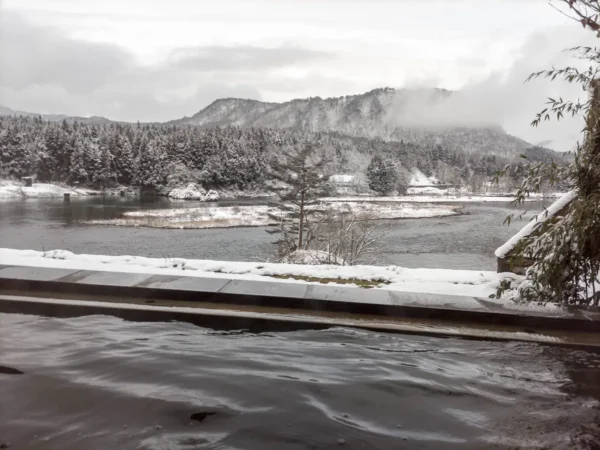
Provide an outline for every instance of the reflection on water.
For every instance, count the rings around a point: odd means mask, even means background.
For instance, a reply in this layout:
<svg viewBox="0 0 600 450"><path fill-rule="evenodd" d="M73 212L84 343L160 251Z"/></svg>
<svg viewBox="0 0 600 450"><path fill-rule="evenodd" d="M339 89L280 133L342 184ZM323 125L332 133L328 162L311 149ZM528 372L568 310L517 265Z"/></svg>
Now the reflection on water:
<svg viewBox="0 0 600 450"><path fill-rule="evenodd" d="M0 440L11 441L13 448L66 449L305 449L348 448L381 449L586 448L581 443L591 435L587 427L597 423L599 354L523 343L497 343L396 335L339 328L322 331L254 334L219 332L180 323L128 323L115 318L96 316L74 319L59 319L0 314L0 364L25 372L19 375L0 374Z"/></svg>
<svg viewBox="0 0 600 450"><path fill-rule="evenodd" d="M32 249L67 249L74 252L116 255L128 254L170 258L175 257L226 260L255 261L266 259L270 254L272 237L266 233L264 228L248 228L197 230L165 230L145 228L129 228L81 225L80 221L117 218L127 211L143 209L196 207L198 202L174 202L164 198L126 198L108 197L75 198L66 204L59 199L0 201L0 247ZM409 267L439 267L443 268L495 270L493 251L520 228L521 222L508 227L502 223L507 214L515 211L508 203L464 204L466 215L451 217L394 221L395 228L387 233L378 264L393 264ZM217 205L251 204L268 200L243 199L217 202ZM540 203L527 203L527 209L539 210L548 204Z"/></svg>

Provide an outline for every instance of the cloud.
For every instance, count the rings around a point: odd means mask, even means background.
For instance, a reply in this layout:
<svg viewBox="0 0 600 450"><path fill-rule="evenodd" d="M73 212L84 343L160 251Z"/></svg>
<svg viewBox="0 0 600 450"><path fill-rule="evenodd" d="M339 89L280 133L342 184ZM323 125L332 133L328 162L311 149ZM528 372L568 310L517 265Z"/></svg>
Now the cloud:
<svg viewBox="0 0 600 450"><path fill-rule="evenodd" d="M572 27L565 28L559 27L536 33L530 36L519 50L519 56L508 69L494 72L482 81L468 84L461 90L441 99L433 99L430 90L417 89L399 93L395 106L388 119L393 123L402 126L446 127L455 126L502 126L510 133L536 144L543 143L559 150L570 150L579 137L583 125L580 118L566 118L559 122L553 121L544 123L538 128L531 128L530 124L536 113L543 108L548 97L561 96L566 99L582 98L586 95L579 85L570 84L557 80L553 82L541 79L535 80L525 83L526 78L532 73L555 66L561 67L580 63L570 53L564 52L565 48L580 45L593 45L595 39L589 31L582 30L574 33Z"/></svg>
<svg viewBox="0 0 600 450"><path fill-rule="evenodd" d="M166 59L150 66L142 65L133 53L116 45L74 39L58 29L34 25L16 12L3 11L1 17L2 45L0 53L0 103L18 110L45 113L61 113L80 116L99 115L117 120L166 121L193 114L221 96L261 99L260 87L272 71L334 56L328 53L309 50L289 45L276 48L266 48L255 46L214 46L174 49Z"/></svg>
<svg viewBox="0 0 600 450"><path fill-rule="evenodd" d="M231 70L237 71L251 69L267 69L278 68L300 63L325 59L331 59L335 56L327 52L317 51L289 46L274 48L268 48L249 46L226 47L219 46L176 49L171 53L169 60L180 68L206 71Z"/></svg>
<svg viewBox="0 0 600 450"><path fill-rule="evenodd" d="M131 86L108 86L88 95L74 95L59 87L46 85L36 85L17 90L0 86L0 104L5 104L14 109L45 114L56 113L64 113L69 115L86 117L93 116L103 116L114 120L151 122L156 121L166 121L192 114L216 99L223 97L260 98L260 93L253 87L241 84L235 85L224 85L217 83L203 83L202 88L195 89L184 96L168 95L163 98L151 94L147 88L127 89Z"/></svg>
<svg viewBox="0 0 600 450"><path fill-rule="evenodd" d="M42 27L32 27L19 15L6 12L2 18L2 50L0 54L0 65L2 73L2 85L18 89L34 85L46 84L60 87L77 94L90 92L126 71L130 67L131 55L117 47L105 44L78 41L67 38L52 28Z"/></svg>

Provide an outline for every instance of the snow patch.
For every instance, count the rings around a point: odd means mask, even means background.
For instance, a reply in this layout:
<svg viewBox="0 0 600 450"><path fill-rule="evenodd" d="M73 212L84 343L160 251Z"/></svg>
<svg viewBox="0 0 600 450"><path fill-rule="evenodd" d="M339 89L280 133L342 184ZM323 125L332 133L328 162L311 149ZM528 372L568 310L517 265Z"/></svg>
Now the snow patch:
<svg viewBox="0 0 600 450"><path fill-rule="evenodd" d="M79 193L70 189L51 184L36 183L29 187L16 184L8 184L0 185L0 198L43 198L62 197L66 192L74 196L78 196Z"/></svg>
<svg viewBox="0 0 600 450"><path fill-rule="evenodd" d="M75 188L65 187L53 184L43 183L34 183L32 186L28 187L21 184L10 180L0 180L0 199L30 198L62 198L66 192L73 196L71 197L97 195L102 192L86 188Z"/></svg>
<svg viewBox="0 0 600 450"><path fill-rule="evenodd" d="M407 189L406 193L409 195L447 195L450 191L447 189L441 189L431 186L427 187L411 187Z"/></svg>
<svg viewBox="0 0 600 450"><path fill-rule="evenodd" d="M207 206L195 208L186 208L146 210L126 212L122 219L99 220L85 222L94 225L139 226L162 228L196 229L259 226L267 226L273 223L268 213L277 214L278 209L265 205L252 205L248 206L219 207ZM336 202L327 204L329 209L339 213L346 213L350 212L376 219L400 219L438 217L456 215L458 207L449 205L382 203L348 202Z"/></svg>
<svg viewBox="0 0 600 450"><path fill-rule="evenodd" d="M413 168L411 171L411 177L409 183L410 186L430 186L439 184L439 180L435 177L428 177L421 171L417 168Z"/></svg>
<svg viewBox="0 0 600 450"><path fill-rule="evenodd" d="M327 264L331 262L332 258L336 259L336 263L340 265L345 265L345 259L331 255L327 251L313 250L296 250L283 259L282 263L290 264L311 265Z"/></svg>
<svg viewBox="0 0 600 450"><path fill-rule="evenodd" d="M219 198L219 194L213 190L207 191L194 183L190 183L184 188L177 188L170 191L168 195L169 198L185 200L210 201L217 201Z"/></svg>
<svg viewBox="0 0 600 450"><path fill-rule="evenodd" d="M330 176L329 180L334 183L337 184L348 184L353 182L355 178L353 175L349 175L338 174Z"/></svg>
<svg viewBox="0 0 600 450"><path fill-rule="evenodd" d="M391 203L395 202L404 203L443 203L466 202L503 202L508 203L513 200L513 196L510 194L487 196L483 195L467 194L454 195L450 194L443 194L443 190L432 188L436 190L427 195L384 196L376 197L366 195L362 196L329 197L321 198L321 202L360 202L379 203L384 202ZM524 200L528 202L533 201L539 201L545 198L553 198L562 196L565 193L555 193L557 194L538 195L534 195ZM431 195L441 193L441 195Z"/></svg>

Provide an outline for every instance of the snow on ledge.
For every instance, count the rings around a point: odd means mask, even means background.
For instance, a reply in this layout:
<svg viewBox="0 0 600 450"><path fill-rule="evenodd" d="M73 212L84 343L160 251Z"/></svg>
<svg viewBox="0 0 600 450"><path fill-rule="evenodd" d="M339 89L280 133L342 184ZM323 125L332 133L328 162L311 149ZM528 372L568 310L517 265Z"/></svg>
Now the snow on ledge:
<svg viewBox="0 0 600 450"><path fill-rule="evenodd" d="M507 256L523 238L527 237L549 219L556 215L561 210L575 199L577 195L576 191L573 190L565 194L550 206L545 211L538 214L517 233L513 236L504 244L495 251L495 256L498 258L503 258Z"/></svg>
<svg viewBox="0 0 600 450"><path fill-rule="evenodd" d="M379 288L398 291L471 297L470 306L480 306L472 297L488 297L495 292L503 275L490 271L455 270L447 269L412 269L395 266L368 266L310 265L219 261L175 258L151 258L136 256L118 256L77 254L64 250L41 251L0 248L0 264L71 269L171 275L256 280L275 282L307 282L299 280L273 278L274 275L288 275L306 277L351 279L387 282ZM357 287L351 284L344 284L349 287Z"/></svg>
<svg viewBox="0 0 600 450"><path fill-rule="evenodd" d="M41 251L0 248L0 265L59 268L65 269L180 276L203 277L290 283L321 284L302 280L273 278L278 275L335 279L376 281L390 283L380 285L377 289L417 294L408 299L406 305L414 306L476 310L486 309L482 301L509 310L524 313L540 313L562 315L562 308L558 305L550 304L538 305L517 303L510 298L492 299L491 295L496 293L501 281L508 278L516 282L522 281L523 277L515 274L486 271L442 269L413 269L396 266L371 266L307 265L252 262L240 262L171 258L150 258L138 256L120 256L77 254L64 250ZM355 284L344 284L345 287L358 288ZM420 296L418 294L439 294L439 296Z"/></svg>

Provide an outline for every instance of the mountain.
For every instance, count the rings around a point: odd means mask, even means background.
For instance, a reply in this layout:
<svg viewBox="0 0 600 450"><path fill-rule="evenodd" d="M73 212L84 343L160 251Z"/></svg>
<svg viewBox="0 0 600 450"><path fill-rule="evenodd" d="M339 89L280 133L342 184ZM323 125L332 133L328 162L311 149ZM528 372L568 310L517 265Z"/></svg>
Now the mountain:
<svg viewBox="0 0 600 450"><path fill-rule="evenodd" d="M70 123L76 122L88 124L92 125L97 124L114 123L111 120L103 117L95 116L87 117L71 116L60 114L43 114L20 111L16 111L10 108L0 105L0 116L12 116L35 117L40 117L44 120L51 122L60 122L64 120Z"/></svg>
<svg viewBox="0 0 600 450"><path fill-rule="evenodd" d="M27 113L23 113L15 111L9 108L2 105L0 105L0 116L16 115L29 116L33 116L33 114Z"/></svg>
<svg viewBox="0 0 600 450"><path fill-rule="evenodd" d="M507 133L499 126L490 125L470 126L457 126L461 118L459 112L450 109L444 100L458 98L461 93L440 89L403 89L379 88L362 94L323 99L319 97L297 99L282 103L270 103L247 99L232 98L218 99L192 116L164 123L164 125L189 126L208 128L227 126L285 129L290 129L305 132L336 132L351 136L402 142L428 147L440 145L450 151L471 154L484 154L514 157L533 145ZM40 115L43 119L54 122L63 120L91 124L104 124L113 122L103 117L84 118L61 115ZM38 114L15 111L0 106L0 115L38 116ZM448 124L453 121L455 125Z"/></svg>
<svg viewBox="0 0 600 450"><path fill-rule="evenodd" d="M400 141L429 146L439 144L453 151L461 150L470 153L488 153L509 156L528 148L531 144L508 134L499 126L460 127L456 126L438 126L435 119L431 119L431 123L400 126L393 120L399 109L409 116L417 98L420 115L437 106L447 97L458 94L442 89L415 90L380 88L363 94L323 99L319 97L292 100L284 103L269 103L246 99L229 98L217 100L194 115L170 122L171 125L187 125L211 128L216 126L265 127L284 129L288 128L311 132L334 131L357 137L378 138L389 141Z"/></svg>

